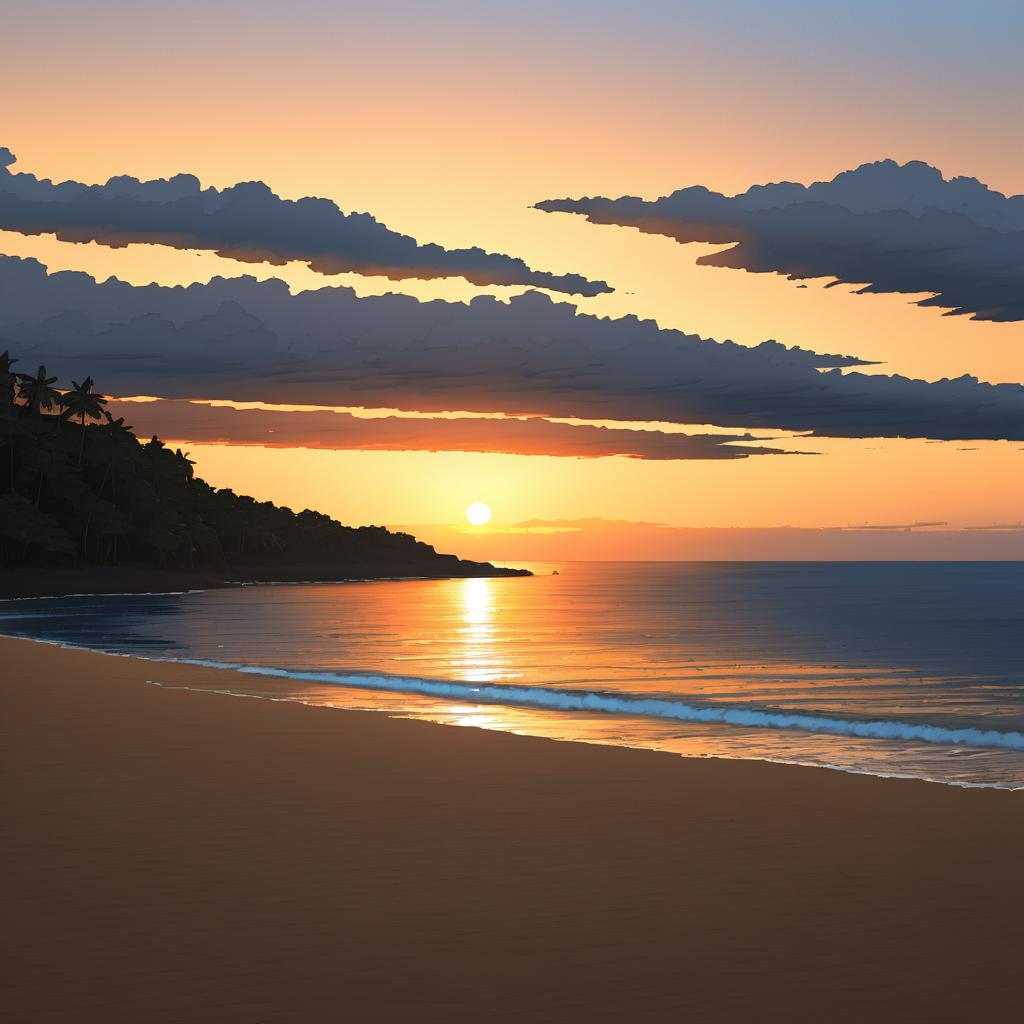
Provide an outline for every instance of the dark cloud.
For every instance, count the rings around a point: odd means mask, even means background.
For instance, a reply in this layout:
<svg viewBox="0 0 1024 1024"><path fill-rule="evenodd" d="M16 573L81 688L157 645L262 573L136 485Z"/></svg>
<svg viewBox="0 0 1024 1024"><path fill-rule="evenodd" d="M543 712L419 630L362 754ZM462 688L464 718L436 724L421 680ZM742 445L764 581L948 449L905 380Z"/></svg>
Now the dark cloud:
<svg viewBox="0 0 1024 1024"><path fill-rule="evenodd" d="M51 233L68 242L95 241L115 248L134 243L161 244L183 249L209 250L238 260L279 265L298 260L324 275L350 272L393 279L461 277L477 285L524 285L589 296L611 291L608 285L573 274L559 275L533 270L523 260L477 248L448 250L437 244L424 244L392 230L366 213L343 213L332 200L312 198L295 201L280 198L262 181L243 182L225 189L202 188L197 178L187 174L147 182L125 176L113 177L103 186L69 181L58 184L8 169L15 160L9 149L0 147L0 227L26 234Z"/></svg>
<svg viewBox="0 0 1024 1024"><path fill-rule="evenodd" d="M574 306L531 292L506 303L484 295L469 303L421 302L405 295L358 298L351 289L334 287L292 295L282 282L219 278L187 287L131 286L113 278L101 284L81 273L49 273L35 261L0 256L0 347L10 346L27 365L43 362L66 378L90 373L108 393L329 406L363 406L429 412L456 410L598 420L659 421L761 430L785 429L835 437L907 437L1024 440L1024 385L982 383L970 377L932 382L848 370L859 362L851 357L821 354L768 341L754 347L702 339L631 317L611 319L578 314Z"/></svg>
<svg viewBox="0 0 1024 1024"><path fill-rule="evenodd" d="M163 438L191 443L221 443L270 447L340 450L461 451L571 457L621 456L651 460L732 460L760 454L786 454L778 449L734 444L760 440L750 435L704 434L694 435L661 431L619 429L596 425L571 425L538 418L520 419L467 417L457 418L361 417L331 410L291 411L213 406L180 400L166 400L151 402L114 401L107 406L114 416L124 416L142 437L156 434Z"/></svg>
<svg viewBox="0 0 1024 1024"><path fill-rule="evenodd" d="M920 304L939 306L983 320L1010 321L1024 320L1024 196L1007 197L968 177L945 180L939 170L917 161L902 166L886 159L808 186L792 183L757 186L731 198L696 185L650 202L636 197L547 200L536 204L543 211L582 214L592 223L630 226L685 242L732 244L731 248L699 258L698 263L758 272L779 272L794 278L833 277L839 282L865 285L863 292L936 293Z"/></svg>

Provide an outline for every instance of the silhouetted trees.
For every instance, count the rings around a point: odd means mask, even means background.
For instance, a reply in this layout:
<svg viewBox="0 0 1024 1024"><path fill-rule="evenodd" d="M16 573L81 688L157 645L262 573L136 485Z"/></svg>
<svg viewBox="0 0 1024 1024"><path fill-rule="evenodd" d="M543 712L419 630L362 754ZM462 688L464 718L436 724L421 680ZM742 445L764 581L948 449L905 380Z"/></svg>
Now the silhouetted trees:
<svg viewBox="0 0 1024 1024"><path fill-rule="evenodd" d="M35 377L28 374L17 373L18 387L17 385L18 396L24 403L30 413L39 413L44 410L49 410L59 406L61 397L60 393L51 386L58 380L56 376L48 377L45 366L40 365ZM10 361L8 353L4 356Z"/></svg>
<svg viewBox="0 0 1024 1024"><path fill-rule="evenodd" d="M112 418L91 377L62 392L42 365L34 375L15 373L9 353L0 354L0 541L0 567L103 565L141 562L155 567L218 569L243 566L435 564L456 562L410 536L376 527L349 528L322 514L308 510L299 513L225 489L216 489L195 476L189 453L167 448L156 436L142 444L122 418Z"/></svg>
<svg viewBox="0 0 1024 1024"><path fill-rule="evenodd" d="M72 381L72 388L59 399L64 411L60 414L62 419L79 416L82 428L78 461L79 467L82 462L85 440L87 432L84 428L86 424L86 418L99 419L102 411L102 405L106 404L106 399L93 393L94 382L91 376L87 376L82 384ZM44 373L44 368L40 366L40 373Z"/></svg>

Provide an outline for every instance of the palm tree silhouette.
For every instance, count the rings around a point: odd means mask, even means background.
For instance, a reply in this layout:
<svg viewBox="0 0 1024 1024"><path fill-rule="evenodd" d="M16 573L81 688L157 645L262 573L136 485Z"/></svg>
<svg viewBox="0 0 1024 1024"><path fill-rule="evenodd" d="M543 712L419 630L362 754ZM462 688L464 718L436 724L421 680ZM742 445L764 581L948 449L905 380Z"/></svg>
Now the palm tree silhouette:
<svg viewBox="0 0 1024 1024"><path fill-rule="evenodd" d="M0 356L0 405L6 413L7 407L14 405L16 374L10 370L15 360L10 357L9 350L5 350Z"/></svg>
<svg viewBox="0 0 1024 1024"><path fill-rule="evenodd" d="M111 481L112 488L116 493L116 477L118 468L123 468L129 464L136 445L131 425L126 425L123 417L114 418L108 410L104 409L102 414L106 422L100 426L97 441L100 446L100 455L105 464L104 473L97 493L98 497L103 497L108 480Z"/></svg>
<svg viewBox="0 0 1024 1024"><path fill-rule="evenodd" d="M5 350L0 356L0 415L7 423L7 440L9 460L9 489L11 494L15 494L15 453L14 449L16 425L14 417L15 387L17 378L11 367L15 361L10 357L9 350Z"/></svg>
<svg viewBox="0 0 1024 1024"><path fill-rule="evenodd" d="M58 380L56 376L47 376L45 365L40 365L35 377L29 374L18 373L18 395L23 401L29 416L41 416L44 410L48 411L59 406L61 397L60 393L51 386ZM35 500L35 508L40 508L46 471L52 461L52 453L47 445L40 443L35 448L34 454L39 461L37 468L38 479ZM58 430L60 422L59 416L57 422Z"/></svg>
<svg viewBox="0 0 1024 1024"><path fill-rule="evenodd" d="M122 433L130 433L133 429L132 425L125 425L125 421L123 416L115 419L109 411L103 409L103 417L105 418L107 427L110 432L115 434Z"/></svg>
<svg viewBox="0 0 1024 1024"><path fill-rule="evenodd" d="M103 411L102 406L106 404L106 399L93 392L94 380L89 376L80 384L72 380L72 388L59 400L64 407L64 411L61 416L68 419L74 416L80 416L81 433L78 465L81 466L83 457L86 432L85 423L87 417L93 419L100 419Z"/></svg>
<svg viewBox="0 0 1024 1024"><path fill-rule="evenodd" d="M41 414L44 410L48 411L59 406L61 398L60 393L51 386L58 380L56 376L48 377L45 365L40 365L35 376L20 373L16 374L18 382L18 395L25 403L30 414Z"/></svg>
<svg viewBox="0 0 1024 1024"><path fill-rule="evenodd" d="M175 453L175 457L180 462L183 473L186 479L191 480L194 476L194 472L192 468L195 464L194 460L190 460L190 452L183 452L179 447Z"/></svg>

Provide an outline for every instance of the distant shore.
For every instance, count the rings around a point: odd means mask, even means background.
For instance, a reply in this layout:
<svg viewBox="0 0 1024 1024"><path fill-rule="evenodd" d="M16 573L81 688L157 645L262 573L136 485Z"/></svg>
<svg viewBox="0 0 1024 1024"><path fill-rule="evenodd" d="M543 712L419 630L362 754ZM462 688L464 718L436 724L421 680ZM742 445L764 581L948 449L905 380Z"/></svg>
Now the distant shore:
<svg viewBox="0 0 1024 1024"><path fill-rule="evenodd" d="M260 583L305 583L424 578L428 579L531 576L529 570L500 567L489 564L453 558L447 562L439 555L437 560L422 563L282 565L248 565L216 571L202 570L157 569L145 566L89 567L82 569L0 569L0 599L56 597L74 594L98 594L176 592Z"/></svg>
<svg viewBox="0 0 1024 1024"><path fill-rule="evenodd" d="M286 1022L679 1022L955 1022L1015 1019L1022 1002L1024 801L1021 794L856 776L814 768L705 759L549 740L208 692L237 685L235 673L0 638L0 748L4 764L0 800L7 838L0 848L8 939L0 966L0 1001L12 1020L244 1024Z"/></svg>

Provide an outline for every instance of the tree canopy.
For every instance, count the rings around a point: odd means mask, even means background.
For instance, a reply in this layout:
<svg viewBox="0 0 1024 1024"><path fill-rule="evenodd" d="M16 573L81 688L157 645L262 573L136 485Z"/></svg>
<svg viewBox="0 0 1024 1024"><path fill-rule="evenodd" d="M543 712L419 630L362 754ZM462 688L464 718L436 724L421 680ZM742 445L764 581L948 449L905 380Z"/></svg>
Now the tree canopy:
<svg viewBox="0 0 1024 1024"><path fill-rule="evenodd" d="M43 365L33 374L15 373L9 353L0 354L0 566L48 568L132 563L161 568L226 570L252 565L279 567L315 565L429 566L428 574L443 574L443 566L469 567L406 534L371 526L350 528L311 509L299 512L211 486L195 475L189 453L169 448L157 436L143 443L121 419L112 418L91 377L62 391Z"/></svg>

